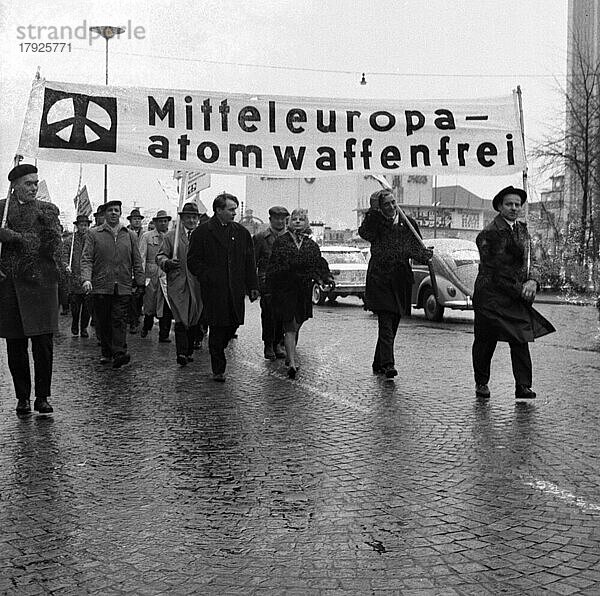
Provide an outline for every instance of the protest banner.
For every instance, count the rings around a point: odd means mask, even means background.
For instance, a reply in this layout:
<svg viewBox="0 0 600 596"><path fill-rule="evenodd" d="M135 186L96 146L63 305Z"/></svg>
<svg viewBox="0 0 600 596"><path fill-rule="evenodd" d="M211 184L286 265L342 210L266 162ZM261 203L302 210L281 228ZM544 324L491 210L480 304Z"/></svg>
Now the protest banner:
<svg viewBox="0 0 600 596"><path fill-rule="evenodd" d="M280 177L315 177L350 174L505 175L524 171L525 159L516 93L502 97L466 100L364 100L240 94L225 92L116 87L53 82L42 79L33 82L18 152L27 156L45 160L138 166L157 168Z"/></svg>

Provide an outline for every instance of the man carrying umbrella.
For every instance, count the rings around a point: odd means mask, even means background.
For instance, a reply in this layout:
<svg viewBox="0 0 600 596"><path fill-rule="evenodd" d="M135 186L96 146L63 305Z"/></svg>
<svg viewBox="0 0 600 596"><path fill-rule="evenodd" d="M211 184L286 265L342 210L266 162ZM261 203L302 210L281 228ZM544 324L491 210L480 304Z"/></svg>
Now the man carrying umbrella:
<svg viewBox="0 0 600 596"><path fill-rule="evenodd" d="M538 287L538 271L530 265L530 240L526 224L516 220L527 197L526 191L509 186L501 190L493 199L492 206L499 213L494 219L478 236L476 241L480 254L479 272L475 284L473 303L475 314L474 339L472 355L477 397L485 399L491 397L488 385L491 361L498 341L509 342L513 374L515 381L515 398L521 401L534 399L537 395L532 389L532 366L528 343L555 330L551 323L532 307Z"/></svg>

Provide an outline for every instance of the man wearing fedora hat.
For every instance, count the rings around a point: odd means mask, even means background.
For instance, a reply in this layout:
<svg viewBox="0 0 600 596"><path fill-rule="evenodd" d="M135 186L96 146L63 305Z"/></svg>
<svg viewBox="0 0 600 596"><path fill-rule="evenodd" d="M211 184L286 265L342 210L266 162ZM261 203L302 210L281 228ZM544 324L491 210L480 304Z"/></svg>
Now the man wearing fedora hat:
<svg viewBox="0 0 600 596"><path fill-rule="evenodd" d="M100 204L97 208L96 212L93 214L94 220L94 226L92 227L97 227L102 225L105 221L105 211L106 207L105 204Z"/></svg>
<svg viewBox="0 0 600 596"><path fill-rule="evenodd" d="M69 303L72 317L71 332L74 337L79 335L83 338L89 337L87 329L90 319L89 298L83 290L81 276L81 257L91 222L87 215L78 215L74 223L75 229L73 235L63 243L63 261L68 273Z"/></svg>
<svg viewBox="0 0 600 596"><path fill-rule="evenodd" d="M179 366L184 366L193 359L194 342L197 336L197 329L199 325L203 307L201 296L200 284L197 278L191 274L187 266L187 259L190 237L198 225L200 215L196 203L190 202L184 205L178 214L180 218L180 229L177 253L175 258L175 248L176 229L169 231L165 236L157 256L156 261L162 270L166 272L168 297L175 322L176 359Z"/></svg>
<svg viewBox="0 0 600 596"><path fill-rule="evenodd" d="M158 267L156 260L157 255L172 218L163 210L159 210L152 220L155 226L153 230L143 233L140 239L139 247L146 280L146 288L143 301L144 318L140 337L146 337L153 326L155 316L159 321L159 342L163 343L170 342L169 337L172 319L172 314L166 297L167 293L167 281L165 272Z"/></svg>
<svg viewBox="0 0 600 596"><path fill-rule="evenodd" d="M130 333L134 334L138 332L140 323L140 318L142 313L143 301L143 297L138 294L132 294L130 301L128 313L129 331ZM145 217L143 216L138 208L133 208L127 218L130 223L127 228L137 235L138 243L143 233L142 222Z"/></svg>
<svg viewBox="0 0 600 596"><path fill-rule="evenodd" d="M515 398L520 401L532 400L537 395L532 389L532 365L528 343L555 330L551 323L532 307L538 287L539 276L530 249L530 239L526 224L518 220L522 206L528 198L524 190L508 186L497 193L491 204L498 214L494 219L477 237L476 241L480 255L479 271L475 283L473 303L475 313L474 336L472 355L477 397L486 399L490 397L489 383L491 361L498 341L508 342L510 349L513 375L515 382Z"/></svg>
<svg viewBox="0 0 600 596"><path fill-rule="evenodd" d="M101 345L101 363L112 363L113 368L118 368L130 362L126 340L127 312L131 293L143 296L144 288L144 277L136 234L120 224L121 202L115 200L106 202L106 220L103 225L91 230L84 246L81 261L81 273L84 292L92 294L95 319Z"/></svg>
<svg viewBox="0 0 600 596"><path fill-rule="evenodd" d="M31 414L30 396L32 387L27 343L31 340L34 369L35 398L34 409L41 414L49 414L54 410L49 403L53 362L53 335L58 329L58 265L60 261L61 239L58 208L54 204L36 199L38 184L37 168L29 164L21 164L12 169L8 176L10 186L7 215L5 225L0 228L0 241L2 248L0 267L2 274L0 284L0 336L6 339L8 366L12 377L17 399L17 415L21 416ZM6 199L0 202L0 222L8 203Z"/></svg>

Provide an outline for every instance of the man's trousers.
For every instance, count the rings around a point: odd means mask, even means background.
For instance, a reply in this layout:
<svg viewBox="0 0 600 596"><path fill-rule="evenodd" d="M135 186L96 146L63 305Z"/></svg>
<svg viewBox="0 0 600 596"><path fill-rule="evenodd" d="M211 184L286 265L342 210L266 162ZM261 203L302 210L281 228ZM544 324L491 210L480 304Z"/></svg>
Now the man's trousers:
<svg viewBox="0 0 600 596"><path fill-rule="evenodd" d="M481 338L476 335L474 341L472 348L472 355L475 383L484 385L489 383L491 362L498 340ZM513 375L516 384L528 387L532 387L532 365L528 343L509 342Z"/></svg>
<svg viewBox="0 0 600 596"><path fill-rule="evenodd" d="M211 359L211 365L213 374L224 374L226 366L226 360L224 351L230 341L236 333L238 326L210 326L209 333L209 351Z"/></svg>
<svg viewBox="0 0 600 596"><path fill-rule="evenodd" d="M119 354L123 354L127 352L126 336L128 317L128 311L131 295L119 295L115 293L114 295L104 294L97 294L93 295L93 299L96 329L99 335L101 346L102 355L106 357L113 357Z"/></svg>
<svg viewBox="0 0 600 596"><path fill-rule="evenodd" d="M6 339L8 362L9 369L12 377L17 399L29 399L31 392L31 381L28 350L28 343L31 339L34 367L34 392L36 398L49 397L51 393L51 383L53 360L53 334L43 334L28 338Z"/></svg>

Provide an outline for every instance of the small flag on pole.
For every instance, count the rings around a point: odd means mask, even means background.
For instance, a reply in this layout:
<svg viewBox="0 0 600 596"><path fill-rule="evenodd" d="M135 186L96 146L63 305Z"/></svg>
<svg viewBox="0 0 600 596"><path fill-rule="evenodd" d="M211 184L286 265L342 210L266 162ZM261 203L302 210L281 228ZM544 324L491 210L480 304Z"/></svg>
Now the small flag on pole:
<svg viewBox="0 0 600 596"><path fill-rule="evenodd" d="M88 217L92 215L93 211L92 207L87 190L87 186L83 186L76 196L74 202L76 209L76 215L84 215Z"/></svg>

